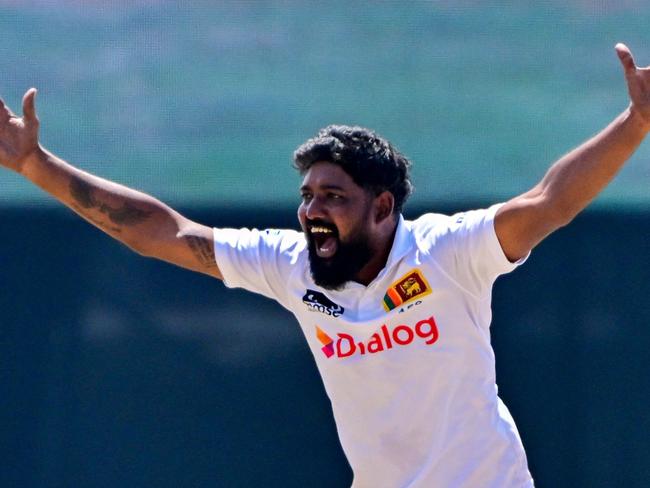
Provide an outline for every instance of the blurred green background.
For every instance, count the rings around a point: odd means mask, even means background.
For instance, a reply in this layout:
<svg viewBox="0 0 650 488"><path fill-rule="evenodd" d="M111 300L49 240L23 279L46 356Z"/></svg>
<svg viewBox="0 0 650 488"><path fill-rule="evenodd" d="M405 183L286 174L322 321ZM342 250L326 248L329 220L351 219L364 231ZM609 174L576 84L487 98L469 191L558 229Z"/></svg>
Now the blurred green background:
<svg viewBox="0 0 650 488"><path fill-rule="evenodd" d="M17 110L26 87L38 86L43 142L62 157L101 175L144 189L173 204L296 204L298 180L290 164L293 149L328 123L358 124L372 128L392 141L414 161L415 202L427 206L466 199L492 201L508 198L534 185L554 159L597 131L625 108L627 101L623 78L612 46L618 41L627 41L641 64L650 62L650 10L644 2L616 1L466 2L358 2L242 1L218 2L124 1L110 2L0 1L0 30L2 34L0 95ZM604 205L646 205L650 152L646 147L599 201ZM34 188L5 173L0 173L0 203L51 202Z"/></svg>

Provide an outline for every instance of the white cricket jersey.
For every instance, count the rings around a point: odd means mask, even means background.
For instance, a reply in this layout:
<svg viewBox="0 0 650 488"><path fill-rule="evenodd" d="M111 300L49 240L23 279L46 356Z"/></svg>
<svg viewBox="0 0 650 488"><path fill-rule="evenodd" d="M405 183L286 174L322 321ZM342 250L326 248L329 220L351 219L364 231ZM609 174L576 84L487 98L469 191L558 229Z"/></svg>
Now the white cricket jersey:
<svg viewBox="0 0 650 488"><path fill-rule="evenodd" d="M442 488L520 488L533 486L521 440L509 412L497 395L494 354L490 344L491 290L497 276L512 270L523 261L511 263L504 255L493 228L497 206L449 216L428 213L414 221L400 220L386 266L367 287L351 281L341 291L329 291L316 286L311 278L305 237L301 232L282 230L214 229L215 256L227 287L241 287L276 300L296 316L313 354L332 405L340 441L354 473L353 488L437 487Z"/></svg>

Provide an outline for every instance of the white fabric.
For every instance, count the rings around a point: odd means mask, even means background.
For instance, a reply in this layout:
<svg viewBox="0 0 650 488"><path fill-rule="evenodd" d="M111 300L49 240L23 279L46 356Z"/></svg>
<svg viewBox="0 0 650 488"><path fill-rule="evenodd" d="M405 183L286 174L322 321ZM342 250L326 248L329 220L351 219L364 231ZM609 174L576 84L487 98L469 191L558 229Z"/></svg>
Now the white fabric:
<svg viewBox="0 0 650 488"><path fill-rule="evenodd" d="M490 343L491 288L498 275L511 271L520 263L510 263L504 255L494 230L495 205L486 210L477 210L450 216L427 214L412 222L400 218L395 240L385 268L368 287L350 281L342 291L327 291L316 286L311 278L304 234L285 230L215 229L215 256L227 287L240 287L275 299L296 315L316 362L332 405L341 444L354 472L354 488L438 487L443 488L520 488L533 486L521 441L509 412L497 396L494 356ZM387 312L382 301L389 288L400 289L407 301ZM402 280L416 270L423 279Z"/></svg>

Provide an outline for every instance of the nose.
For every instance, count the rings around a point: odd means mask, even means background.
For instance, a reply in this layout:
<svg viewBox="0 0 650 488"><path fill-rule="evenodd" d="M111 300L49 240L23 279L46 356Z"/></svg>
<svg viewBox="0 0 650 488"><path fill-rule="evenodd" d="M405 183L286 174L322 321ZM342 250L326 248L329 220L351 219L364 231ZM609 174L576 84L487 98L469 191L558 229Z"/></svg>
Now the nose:
<svg viewBox="0 0 650 488"><path fill-rule="evenodd" d="M307 219L312 220L317 219L321 219L325 217L325 210L321 200L317 197L313 197L309 202L305 203L305 215Z"/></svg>

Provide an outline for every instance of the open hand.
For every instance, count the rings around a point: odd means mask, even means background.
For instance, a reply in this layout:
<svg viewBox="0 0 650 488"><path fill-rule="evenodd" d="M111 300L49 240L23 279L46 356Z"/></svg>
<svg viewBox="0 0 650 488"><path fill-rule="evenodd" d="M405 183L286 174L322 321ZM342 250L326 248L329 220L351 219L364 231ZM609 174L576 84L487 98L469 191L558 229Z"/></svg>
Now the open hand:
<svg viewBox="0 0 650 488"><path fill-rule="evenodd" d="M36 88L30 88L23 97L23 116L18 118L0 98L0 165L4 166L19 173L26 158L39 149L38 134L39 123L35 109Z"/></svg>
<svg viewBox="0 0 650 488"><path fill-rule="evenodd" d="M640 68L636 66L634 59L630 50L625 44L619 43L614 47L623 67L629 94L632 105L632 109L638 113L643 119L646 124L650 125L650 67Z"/></svg>

